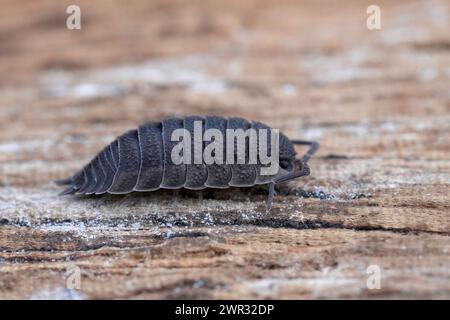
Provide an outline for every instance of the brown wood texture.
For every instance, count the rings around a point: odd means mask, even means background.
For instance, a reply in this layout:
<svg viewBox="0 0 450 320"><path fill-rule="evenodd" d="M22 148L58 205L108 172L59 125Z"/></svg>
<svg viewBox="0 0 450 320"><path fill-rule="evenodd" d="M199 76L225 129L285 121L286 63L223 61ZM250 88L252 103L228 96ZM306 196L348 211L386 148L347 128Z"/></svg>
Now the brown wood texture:
<svg viewBox="0 0 450 320"><path fill-rule="evenodd" d="M82 13L82 30L66 30L66 3L58 1L3 1L0 18L0 298L282 298L450 298L450 89L450 7L447 1L380 1L382 30L371 31L366 28L366 8L373 1L228 1L94 1L77 1ZM266 188L248 189L208 190L203 193L165 190L152 193L93 197L58 197L59 188L50 181L72 174L119 134L146 121L190 114L236 116L262 121L294 138L320 140L321 148L311 162L311 176L280 185L271 213L265 210ZM380 289L370 289L367 285L371 265L379 266ZM69 279L79 271L79 287L71 288Z"/></svg>

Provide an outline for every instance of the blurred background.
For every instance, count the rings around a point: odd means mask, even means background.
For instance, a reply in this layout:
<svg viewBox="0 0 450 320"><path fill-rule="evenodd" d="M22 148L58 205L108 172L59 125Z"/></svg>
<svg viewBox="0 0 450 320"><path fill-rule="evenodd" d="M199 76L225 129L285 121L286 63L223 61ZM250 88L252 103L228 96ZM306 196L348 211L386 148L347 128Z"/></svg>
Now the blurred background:
<svg viewBox="0 0 450 320"><path fill-rule="evenodd" d="M388 297L449 297L449 256L450 106L450 2L445 0L356 0L336 1L314 0L235 0L217 1L157 0L97 1L2 0L0 14L0 239L1 297L46 297L41 289L61 286L66 258L82 266L84 294L90 297L201 297L294 298L383 296ZM50 181L71 175L118 135L145 122L175 116L208 114L238 116L263 122L286 133L291 139L320 140L321 148L311 163L312 175L283 187L275 200L271 221L265 214L265 192L225 190L208 195L204 202L195 203L195 197L174 197L170 191L141 196L77 199L56 197L61 190ZM366 290L366 267L373 262L389 270L382 292ZM66 25L68 5L77 5L81 11L81 29L69 30ZM370 30L367 25L369 5L380 7L380 30ZM195 228L186 236L176 226L185 224ZM174 234L183 241L167 240L163 251L158 246ZM57 291L56 297L67 297L67 291ZM185 220L172 222L174 213ZM141 251L151 245L152 255ZM90 249L95 259L83 252Z"/></svg>
<svg viewBox="0 0 450 320"><path fill-rule="evenodd" d="M385 147L424 139L416 131L448 124L448 118L426 119L437 114L448 116L450 74L449 3L445 1L379 1L381 30L369 30L367 25L369 1L126 1L77 1L81 14L81 30L69 30L66 26L70 1L38 1L3 1L0 16L0 142L0 161L35 159L45 159L47 167L53 161L88 158L118 134L145 121L189 114L206 114L231 115L260 120L285 131L293 138L322 140L322 152L360 156L369 148L391 154L399 151ZM49 178L35 176L49 173L29 172L39 184ZM359 137L348 145L348 135ZM8 178L16 179L15 173L7 172ZM51 172L51 178L62 173ZM416 123L415 116L420 117L421 123ZM72 164L64 163L64 171Z"/></svg>

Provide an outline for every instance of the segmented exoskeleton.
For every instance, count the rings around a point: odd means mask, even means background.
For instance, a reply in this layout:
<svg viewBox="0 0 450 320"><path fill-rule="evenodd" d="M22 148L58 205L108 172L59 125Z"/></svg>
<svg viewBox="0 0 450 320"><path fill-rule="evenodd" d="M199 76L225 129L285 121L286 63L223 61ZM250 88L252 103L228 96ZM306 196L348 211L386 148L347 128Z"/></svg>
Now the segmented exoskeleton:
<svg viewBox="0 0 450 320"><path fill-rule="evenodd" d="M234 117L226 118L215 116L200 117L196 116L188 116L184 118L169 118L159 122L150 122L140 126L137 130L131 130L120 136L105 148L91 161L82 169L70 178L57 181L58 185L69 185L60 195L75 194L124 194L136 191L153 191L161 188L172 189L183 188L197 190L208 188L249 187L259 184L269 184L269 192L267 206L271 209L275 184L311 174L307 162L320 145L316 142L296 140L291 140L281 133L279 135L279 169L277 173L272 175L262 175L260 169L264 166L259 160L255 163L212 164L200 163L192 161L188 164L174 164L171 158L172 149L178 143L170 138L174 130L183 128L194 135L194 122L201 122L202 133L209 129L218 129L226 137L225 129L271 129L267 125L257 122ZM295 144L308 145L309 149L302 159L296 159ZM245 139L246 146L245 151L250 149L249 144L251 140ZM233 141L233 154L237 149L237 141ZM222 152L226 154L226 141L224 141ZM192 142L192 150L199 147ZM202 144L200 148L205 148L206 144ZM248 160L248 151L245 158Z"/></svg>

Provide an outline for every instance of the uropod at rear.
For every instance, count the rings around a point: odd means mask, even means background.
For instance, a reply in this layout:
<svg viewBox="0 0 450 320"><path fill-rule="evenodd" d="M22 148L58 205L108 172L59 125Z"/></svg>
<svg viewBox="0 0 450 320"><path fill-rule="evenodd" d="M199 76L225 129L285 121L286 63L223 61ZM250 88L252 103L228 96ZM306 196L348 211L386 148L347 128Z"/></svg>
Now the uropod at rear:
<svg viewBox="0 0 450 320"><path fill-rule="evenodd" d="M262 184L269 184L267 207L271 208L276 184L311 174L308 161L320 145L316 142L297 140L291 140L279 131L257 121L248 121L242 118L232 117L227 118L215 116L188 116L183 118L169 118L159 122L149 122L125 133L117 138L107 146L92 160L70 178L58 180L56 184L68 186L60 195L76 194L83 195L111 193L109 194L125 194L136 191L154 191L161 188L170 189L184 188L194 190L208 188L249 187ZM300 159L296 159L295 144L309 146L308 152Z"/></svg>

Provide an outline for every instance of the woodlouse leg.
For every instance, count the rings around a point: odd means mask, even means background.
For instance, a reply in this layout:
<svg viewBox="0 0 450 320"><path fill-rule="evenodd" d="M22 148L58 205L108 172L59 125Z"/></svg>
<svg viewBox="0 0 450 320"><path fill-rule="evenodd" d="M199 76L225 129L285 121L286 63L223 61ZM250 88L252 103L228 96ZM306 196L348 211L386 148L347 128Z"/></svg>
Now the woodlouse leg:
<svg viewBox="0 0 450 320"><path fill-rule="evenodd" d="M296 140L292 140L293 145L294 144L301 145L309 145L310 147L307 152L306 152L302 158L302 161L305 163L309 160L314 153L318 150L320 145L319 142L313 141Z"/></svg>
<svg viewBox="0 0 450 320"><path fill-rule="evenodd" d="M269 185L269 193L267 203L267 209L270 210L272 206L272 204L274 193L274 189L276 184L284 182L304 176L309 176L310 172L309 166L305 163L303 163L303 167L302 170L296 171L288 174L277 179Z"/></svg>
<svg viewBox="0 0 450 320"><path fill-rule="evenodd" d="M269 193L267 203L267 207L269 211L272 206L275 185L279 183L285 182L291 180L304 176L308 176L310 173L310 169L307 163L311 157L318 149L320 145L318 142L312 141L296 140L292 140L292 144L305 145L311 146L308 150L303 156L301 160L299 159L302 165L302 170L295 171L279 178L269 185Z"/></svg>
<svg viewBox="0 0 450 320"><path fill-rule="evenodd" d="M269 190L267 202L267 210L271 210L273 201L273 199L275 192L275 183L270 183L269 186Z"/></svg>

